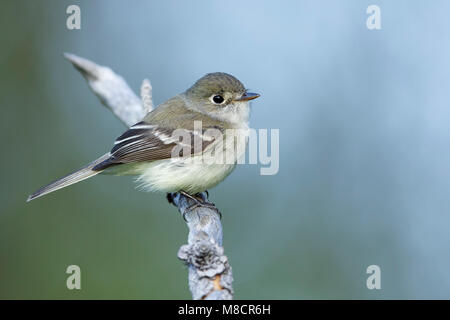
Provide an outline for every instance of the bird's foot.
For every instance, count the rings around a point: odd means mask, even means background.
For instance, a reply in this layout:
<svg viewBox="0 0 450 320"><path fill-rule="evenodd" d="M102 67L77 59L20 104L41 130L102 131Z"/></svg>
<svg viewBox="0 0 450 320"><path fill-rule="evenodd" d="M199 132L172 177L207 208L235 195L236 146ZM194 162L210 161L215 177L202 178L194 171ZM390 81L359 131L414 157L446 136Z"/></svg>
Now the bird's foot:
<svg viewBox="0 0 450 320"><path fill-rule="evenodd" d="M174 194L172 193L167 193L166 197L168 201L170 204L174 204L173 200Z"/></svg>
<svg viewBox="0 0 450 320"><path fill-rule="evenodd" d="M194 201L194 204L193 204L187 208L183 215L184 220L186 221L185 214L190 211L194 209L199 207L203 207L211 209L217 212L220 218L221 219L222 219L222 215L220 211L216 208L214 204L208 201L209 192L205 189L206 197L204 193L198 193L194 195L191 195L186 192L181 190L179 193L184 196Z"/></svg>

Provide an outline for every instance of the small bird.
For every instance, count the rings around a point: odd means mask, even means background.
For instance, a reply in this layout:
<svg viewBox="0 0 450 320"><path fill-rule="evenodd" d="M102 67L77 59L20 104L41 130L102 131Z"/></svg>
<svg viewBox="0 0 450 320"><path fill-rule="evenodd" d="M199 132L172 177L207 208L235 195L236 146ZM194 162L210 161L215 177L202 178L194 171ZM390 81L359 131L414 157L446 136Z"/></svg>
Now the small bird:
<svg viewBox="0 0 450 320"><path fill-rule="evenodd" d="M240 139L248 133L249 128L248 124L250 110L249 101L259 97L259 94L248 92L239 80L227 73L216 72L207 74L198 80L192 87L168 100L150 112L139 122L132 126L115 140L113 148L107 153L82 168L39 189L28 197L27 202L57 190L99 174L128 175L138 175L137 181L144 190L169 193L179 192L191 198L196 195L215 186L226 178L234 169L238 160L245 151L247 139ZM206 153L217 153L221 151L232 160L218 162L192 161L200 159ZM231 129L238 133L237 142L229 143L225 136ZM178 149L189 150L188 156L173 156ZM189 138L187 143L180 136ZM201 131L195 126L201 123ZM217 132L221 133L223 137L218 137Z"/></svg>

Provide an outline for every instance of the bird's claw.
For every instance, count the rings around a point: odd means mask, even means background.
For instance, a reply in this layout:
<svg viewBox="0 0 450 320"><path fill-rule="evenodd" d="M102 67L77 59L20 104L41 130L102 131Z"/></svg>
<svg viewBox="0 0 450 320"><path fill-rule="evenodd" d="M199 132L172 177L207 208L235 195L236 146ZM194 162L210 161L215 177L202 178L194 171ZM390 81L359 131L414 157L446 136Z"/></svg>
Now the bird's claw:
<svg viewBox="0 0 450 320"><path fill-rule="evenodd" d="M179 191L179 193L188 198L194 201L194 203L187 208L183 214L183 218L187 223L186 217L185 217L188 211L189 212L199 207L201 207L208 208L213 210L219 215L220 219L222 219L222 215L220 211L217 209L215 205L207 200L209 195L208 191L205 190L206 196L206 198L203 193L197 193L197 194L193 196L183 191ZM169 195L168 199L170 203Z"/></svg>

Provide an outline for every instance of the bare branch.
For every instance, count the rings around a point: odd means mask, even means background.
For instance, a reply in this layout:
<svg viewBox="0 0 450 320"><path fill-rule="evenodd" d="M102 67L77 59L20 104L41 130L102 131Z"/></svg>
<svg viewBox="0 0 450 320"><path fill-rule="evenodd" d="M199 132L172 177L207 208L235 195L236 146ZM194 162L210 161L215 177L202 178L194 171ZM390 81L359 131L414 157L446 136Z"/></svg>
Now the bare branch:
<svg viewBox="0 0 450 320"><path fill-rule="evenodd" d="M142 84L141 87L141 98L145 112L147 113L151 111L154 108L152 100L152 87L150 82L148 79L144 79Z"/></svg>
<svg viewBox="0 0 450 320"><path fill-rule="evenodd" d="M129 127L138 122L144 117L146 113L141 100L129 87L125 80L120 76L113 72L110 68L98 65L91 61L66 52L64 55L84 77L88 83L91 89L105 106L109 109L123 122Z"/></svg>
<svg viewBox="0 0 450 320"><path fill-rule="evenodd" d="M220 219L220 213L210 201L207 206L199 206L191 199L186 197L179 193L170 194L170 201L174 204L185 219L189 229L188 244L181 246L177 256L189 266L189 287L194 299L227 300L233 298L232 283L233 279L231 267L222 247L222 227ZM101 102L129 127L143 118L145 114L153 109L151 82L145 79L141 87L142 102L129 87L125 80L107 67L97 65L93 62L69 53L63 54L81 73L88 83L93 92L100 98ZM207 203L207 196L205 192L202 196Z"/></svg>
<svg viewBox="0 0 450 320"><path fill-rule="evenodd" d="M208 207L201 206L197 206L193 200L176 193L172 197L172 201L178 208L180 212L184 217L189 228L188 244L181 247L178 253L178 257L189 265L189 286L194 299L219 300L229 300L233 298L232 282L233 280L231 267L222 247L222 228L219 211ZM207 202L207 196L204 192L203 197Z"/></svg>

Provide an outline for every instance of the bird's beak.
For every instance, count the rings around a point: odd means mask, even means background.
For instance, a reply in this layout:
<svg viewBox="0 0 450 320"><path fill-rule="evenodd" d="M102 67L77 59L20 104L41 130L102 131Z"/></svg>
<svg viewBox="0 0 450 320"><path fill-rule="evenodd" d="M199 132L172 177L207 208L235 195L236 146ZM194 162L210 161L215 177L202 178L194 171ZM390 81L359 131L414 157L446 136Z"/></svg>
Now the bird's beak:
<svg viewBox="0 0 450 320"><path fill-rule="evenodd" d="M260 95L256 93L245 92L241 97L234 100L235 101L247 101L255 99L259 97Z"/></svg>

